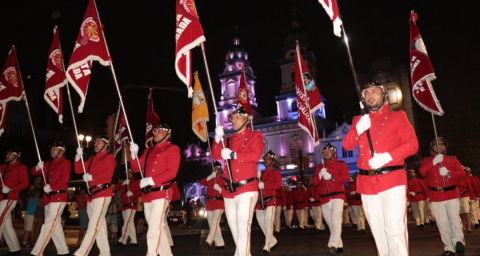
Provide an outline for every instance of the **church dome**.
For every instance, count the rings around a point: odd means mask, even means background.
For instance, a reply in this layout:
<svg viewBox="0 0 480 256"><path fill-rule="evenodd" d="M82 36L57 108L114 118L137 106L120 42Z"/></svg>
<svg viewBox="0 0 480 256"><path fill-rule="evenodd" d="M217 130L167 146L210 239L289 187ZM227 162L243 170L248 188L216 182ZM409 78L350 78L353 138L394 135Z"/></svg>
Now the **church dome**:
<svg viewBox="0 0 480 256"><path fill-rule="evenodd" d="M234 61L243 60L248 60L248 54L240 45L240 39L237 37L235 37L233 41L234 43L235 44L231 47L230 48L226 55L226 60L229 61L236 60Z"/></svg>

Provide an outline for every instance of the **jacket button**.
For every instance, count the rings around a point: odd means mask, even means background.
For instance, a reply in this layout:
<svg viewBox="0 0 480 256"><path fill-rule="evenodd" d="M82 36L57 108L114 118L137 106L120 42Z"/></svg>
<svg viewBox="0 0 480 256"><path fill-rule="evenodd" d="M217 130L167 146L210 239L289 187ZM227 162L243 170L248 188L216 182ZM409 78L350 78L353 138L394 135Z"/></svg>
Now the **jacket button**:
<svg viewBox="0 0 480 256"><path fill-rule="evenodd" d="M379 135L382 133L379 131L378 134Z"/></svg>
<svg viewBox="0 0 480 256"><path fill-rule="evenodd" d="M238 168L236 171L237 172L239 172Z"/></svg>

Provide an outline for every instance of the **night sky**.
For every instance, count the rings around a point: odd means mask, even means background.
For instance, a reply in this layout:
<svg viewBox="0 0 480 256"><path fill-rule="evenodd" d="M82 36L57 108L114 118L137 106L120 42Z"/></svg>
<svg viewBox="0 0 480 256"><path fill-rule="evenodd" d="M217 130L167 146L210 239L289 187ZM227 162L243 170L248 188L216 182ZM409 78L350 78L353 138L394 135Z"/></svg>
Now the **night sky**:
<svg viewBox="0 0 480 256"><path fill-rule="evenodd" d="M432 83L446 115L437 119L439 134L449 139L452 153L476 169L480 168L478 142L480 138L478 130L480 109L477 102L480 98L479 77L480 38L477 31L480 23L477 13L480 6L476 1L456 1L448 5L433 1L364 1L342 0L338 3L348 37L357 72L369 72L373 60L389 58L396 65L407 65L409 60L409 14L412 9L420 15L417 24L426 46L438 79ZM281 71L277 61L283 58L284 39L290 31L294 16L292 9L297 7L296 17L317 60L317 81L321 93L326 99L326 113L333 129L335 122L351 121L352 116L360 114L345 46L343 39L334 36L331 21L319 3L313 0L293 1L257 1L197 0L196 4L206 39L207 56L215 94L218 98L220 83L217 75L224 70L225 55L232 44L234 35L240 36L241 45L248 53L256 77L256 95L260 110L264 117L277 114L274 96L279 94L281 83ZM135 142L143 145L148 91L145 87L163 87L179 89L184 91L154 90L155 110L163 122L167 122L173 129L173 142L183 147L194 138L191 128L191 99L187 98L186 87L176 76L174 68L175 43L174 39L175 19L175 1L127 1L97 0L97 6L124 99ZM26 91L32 106L32 114L36 128L62 132L66 138L74 136L68 103L64 101L64 125L58 124L54 113L43 99L47 58L55 24L59 26L61 43L66 64L70 58L88 0L24 1L2 0L0 4L0 25L2 33L0 44L0 60L2 67L12 43L17 46L19 63L25 79ZM102 127L108 115L115 113L118 107L118 100L110 70L96 63L93 68L84 114L78 115L79 130L89 133L96 133L91 127ZM433 137L430 114L415 105L420 144L424 155L428 153L426 145ZM204 90L209 90L200 48L194 48L193 53L193 71L198 70ZM80 98L72 91L75 109ZM235 23L239 26L237 35L234 28ZM210 107L211 120L215 120ZM213 121L208 126L213 131ZM7 139L3 135L0 144Z"/></svg>

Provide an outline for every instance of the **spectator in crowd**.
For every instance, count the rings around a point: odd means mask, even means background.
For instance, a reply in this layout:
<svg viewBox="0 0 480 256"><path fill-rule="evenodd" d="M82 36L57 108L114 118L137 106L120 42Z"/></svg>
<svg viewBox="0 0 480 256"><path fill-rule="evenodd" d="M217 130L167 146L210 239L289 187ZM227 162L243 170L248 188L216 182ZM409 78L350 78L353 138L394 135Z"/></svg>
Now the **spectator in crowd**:
<svg viewBox="0 0 480 256"><path fill-rule="evenodd" d="M145 239L144 230L145 221L145 217L143 209L143 203L142 198L140 195L138 198L138 206L136 214L135 214L137 218L137 238L140 239Z"/></svg>
<svg viewBox="0 0 480 256"><path fill-rule="evenodd" d="M45 203L44 200L49 200L43 195L45 194L43 189L44 183L43 185L43 180L41 175L40 175L33 177L33 182L30 186L29 190L34 189L38 189L40 192L39 198L41 199L43 198L37 205L34 215L34 217L32 229L32 243L35 244L36 240L38 237L40 233L41 228L44 222L45 217L44 208Z"/></svg>
<svg viewBox="0 0 480 256"><path fill-rule="evenodd" d="M79 233L77 244L81 244L82 241L85 234L85 232L88 227L88 220L89 222L87 211L87 206L88 196L85 188L80 188L79 192L77 195L75 200L78 208L78 216L80 224L80 228Z"/></svg>
<svg viewBox="0 0 480 256"><path fill-rule="evenodd" d="M33 247L33 243L28 243L29 237L32 242L34 239L32 231L34 216L36 209L37 205L41 200L39 196L40 196L40 190L36 189L34 189L30 191L27 206L26 212L24 218L24 236L23 240L22 247L26 248L30 248Z"/></svg>

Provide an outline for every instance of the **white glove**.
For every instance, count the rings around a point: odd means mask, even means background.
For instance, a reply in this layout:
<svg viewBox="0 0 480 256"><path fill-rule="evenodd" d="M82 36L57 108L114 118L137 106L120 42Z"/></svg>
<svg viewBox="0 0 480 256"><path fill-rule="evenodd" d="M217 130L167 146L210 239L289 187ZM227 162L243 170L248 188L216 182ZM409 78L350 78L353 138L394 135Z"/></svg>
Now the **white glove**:
<svg viewBox="0 0 480 256"><path fill-rule="evenodd" d="M130 142L130 146L131 160L136 159L137 155L138 157L138 152L139 148L137 144L133 142Z"/></svg>
<svg viewBox="0 0 480 256"><path fill-rule="evenodd" d="M410 192L411 197L412 196L415 196L417 194L414 192Z"/></svg>
<svg viewBox="0 0 480 256"><path fill-rule="evenodd" d="M372 169L376 169L380 168L386 164L393 160L389 153L376 153L375 152L374 157L369 160L369 164Z"/></svg>
<svg viewBox="0 0 480 256"><path fill-rule="evenodd" d="M130 181L131 180L126 179L128 180L123 181L122 185L128 185Z"/></svg>
<svg viewBox="0 0 480 256"><path fill-rule="evenodd" d="M325 174L327 170L324 166L319 173L319 178L320 180L323 178L324 172Z"/></svg>
<svg viewBox="0 0 480 256"><path fill-rule="evenodd" d="M213 187L218 193L222 193L222 189L217 183L213 185L215 186Z"/></svg>
<svg viewBox="0 0 480 256"><path fill-rule="evenodd" d="M228 148L223 148L225 149L222 149L221 153L222 159L229 160L227 159L232 159L231 156L232 150ZM235 155L233 159L237 158L236 157L236 155Z"/></svg>
<svg viewBox="0 0 480 256"><path fill-rule="evenodd" d="M83 149L82 147L78 147L76 151L75 161L79 161L81 157L83 154Z"/></svg>
<svg viewBox="0 0 480 256"><path fill-rule="evenodd" d="M344 206L348 206L348 202L347 204L345 201Z"/></svg>
<svg viewBox="0 0 480 256"><path fill-rule="evenodd" d="M127 191L126 195L129 197L133 196L133 192L129 191Z"/></svg>
<svg viewBox="0 0 480 256"><path fill-rule="evenodd" d="M352 191L351 190L350 195L355 195L356 193L356 191Z"/></svg>
<svg viewBox="0 0 480 256"><path fill-rule="evenodd" d="M332 176L329 172L325 171L324 175L323 173L323 178L326 180L331 180L332 178Z"/></svg>
<svg viewBox="0 0 480 256"><path fill-rule="evenodd" d="M443 167L441 167L440 170L440 175L445 176L449 174L449 170L447 168Z"/></svg>
<svg viewBox="0 0 480 256"><path fill-rule="evenodd" d="M356 125L357 134L359 135L363 133L364 131L368 130L371 126L371 120L368 114L366 114L361 117Z"/></svg>
<svg viewBox="0 0 480 256"><path fill-rule="evenodd" d="M408 200L407 205L408 206L410 206L410 202Z"/></svg>
<svg viewBox="0 0 480 256"><path fill-rule="evenodd" d="M45 193L49 193L52 192L51 186L48 184L44 186L43 189Z"/></svg>
<svg viewBox="0 0 480 256"><path fill-rule="evenodd" d="M315 201L314 198L309 198L310 202L314 202Z"/></svg>
<svg viewBox="0 0 480 256"><path fill-rule="evenodd" d="M93 176L91 174L87 173L83 175L83 180L86 182L91 181L93 180Z"/></svg>
<svg viewBox="0 0 480 256"><path fill-rule="evenodd" d="M285 206L284 205L282 209L285 210L288 208Z"/></svg>
<svg viewBox="0 0 480 256"><path fill-rule="evenodd" d="M219 143L223 137L224 135L224 131L223 126L217 126L215 129L215 138L214 138L216 143Z"/></svg>
<svg viewBox="0 0 480 256"><path fill-rule="evenodd" d="M216 172L212 172L207 178L207 182L208 181L215 178L216 176Z"/></svg>
<svg viewBox="0 0 480 256"><path fill-rule="evenodd" d="M145 177L140 180L140 188L143 188L150 185L150 186L154 186L155 184L152 178L153 177Z"/></svg>
<svg viewBox="0 0 480 256"><path fill-rule="evenodd" d="M443 162L443 154L437 154L433 159L433 165L435 165L439 163Z"/></svg>
<svg viewBox="0 0 480 256"><path fill-rule="evenodd" d="M39 161L36 166L36 171L37 171L44 168L44 162L43 161Z"/></svg>
<svg viewBox="0 0 480 256"><path fill-rule="evenodd" d="M261 180L258 184L258 188L260 189L264 189L264 184Z"/></svg>
<svg viewBox="0 0 480 256"><path fill-rule="evenodd" d="M469 200L469 204L473 204L474 202L474 200Z"/></svg>
<svg viewBox="0 0 480 256"><path fill-rule="evenodd" d="M9 187L4 186L2 189L2 193L5 194L9 193L11 190Z"/></svg>

